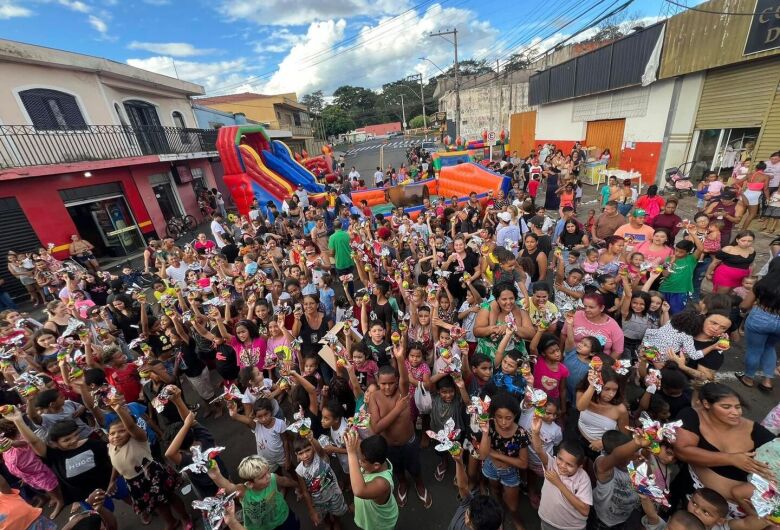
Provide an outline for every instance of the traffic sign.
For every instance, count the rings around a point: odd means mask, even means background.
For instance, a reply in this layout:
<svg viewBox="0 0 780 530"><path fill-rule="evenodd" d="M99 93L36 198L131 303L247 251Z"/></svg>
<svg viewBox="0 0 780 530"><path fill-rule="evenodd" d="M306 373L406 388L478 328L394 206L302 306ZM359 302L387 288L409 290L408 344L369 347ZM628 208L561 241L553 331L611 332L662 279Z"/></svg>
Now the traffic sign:
<svg viewBox="0 0 780 530"><path fill-rule="evenodd" d="M495 132L492 131L488 133L487 138L488 142L490 142L492 143L496 141L497 136Z"/></svg>

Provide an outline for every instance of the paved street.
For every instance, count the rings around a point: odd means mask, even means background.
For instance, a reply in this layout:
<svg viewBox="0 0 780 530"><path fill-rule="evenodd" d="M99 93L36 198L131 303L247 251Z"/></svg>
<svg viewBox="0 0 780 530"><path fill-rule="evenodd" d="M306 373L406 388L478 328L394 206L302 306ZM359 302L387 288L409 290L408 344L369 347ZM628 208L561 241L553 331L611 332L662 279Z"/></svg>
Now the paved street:
<svg viewBox="0 0 780 530"><path fill-rule="evenodd" d="M345 151L345 168L347 173L354 165L369 187L373 185L373 174L378 166L382 167L383 172L390 163L396 168L406 161L406 149L422 143L422 137L412 138L395 137L387 139L373 140L355 144L336 146L336 150ZM380 148L384 144L382 151L382 164L380 164Z"/></svg>

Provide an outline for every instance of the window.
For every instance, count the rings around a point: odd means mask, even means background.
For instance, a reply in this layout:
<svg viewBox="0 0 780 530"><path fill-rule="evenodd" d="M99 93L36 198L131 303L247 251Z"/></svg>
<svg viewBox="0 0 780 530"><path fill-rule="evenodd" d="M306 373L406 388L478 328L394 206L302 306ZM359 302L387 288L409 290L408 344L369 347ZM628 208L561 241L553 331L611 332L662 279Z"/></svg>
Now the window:
<svg viewBox="0 0 780 530"><path fill-rule="evenodd" d="M300 113L295 112L293 115L294 125L297 126L301 126L301 122Z"/></svg>
<svg viewBox="0 0 780 530"><path fill-rule="evenodd" d="M47 89L32 89L19 92L20 98L35 128L41 130L55 130L86 129L87 125L74 96L63 92Z"/></svg>
<svg viewBox="0 0 780 530"><path fill-rule="evenodd" d="M127 123L123 115L120 107L118 103L114 103L114 109L117 115L122 126L127 126Z"/></svg>
<svg viewBox="0 0 780 530"><path fill-rule="evenodd" d="M203 169L201 168L194 167L190 168L192 176L193 177L191 183L194 192L197 198L203 190L207 189L206 186Z"/></svg>
<svg viewBox="0 0 780 530"><path fill-rule="evenodd" d="M183 116L180 112L176 111L175 110L172 114L173 123L175 127L182 128L182 129L186 128L186 124L184 120Z"/></svg>

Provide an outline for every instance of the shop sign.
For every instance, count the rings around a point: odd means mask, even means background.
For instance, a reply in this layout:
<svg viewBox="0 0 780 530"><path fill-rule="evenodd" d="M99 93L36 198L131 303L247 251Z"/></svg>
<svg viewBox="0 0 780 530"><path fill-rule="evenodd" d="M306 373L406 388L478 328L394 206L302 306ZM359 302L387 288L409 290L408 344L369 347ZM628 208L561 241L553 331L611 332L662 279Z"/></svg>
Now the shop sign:
<svg viewBox="0 0 780 530"><path fill-rule="evenodd" d="M780 0L757 0L754 11L755 14L752 19L747 38L744 50L744 55L771 50L780 47Z"/></svg>

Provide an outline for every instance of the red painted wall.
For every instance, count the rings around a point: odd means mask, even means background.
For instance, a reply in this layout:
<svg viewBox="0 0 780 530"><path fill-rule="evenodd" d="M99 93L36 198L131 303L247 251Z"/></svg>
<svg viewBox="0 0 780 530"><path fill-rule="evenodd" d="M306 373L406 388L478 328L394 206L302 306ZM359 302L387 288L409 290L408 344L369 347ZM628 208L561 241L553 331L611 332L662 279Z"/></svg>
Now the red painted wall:
<svg viewBox="0 0 780 530"><path fill-rule="evenodd" d="M621 149L619 168L628 171L632 169L641 173L643 184L648 185L655 184L656 173L662 145L662 142L636 142L634 149ZM561 149L567 156L571 151L575 142L564 140L542 140L536 139L535 146L546 143L552 143L556 144L556 149Z"/></svg>
<svg viewBox="0 0 780 530"><path fill-rule="evenodd" d="M661 142L636 142L635 149L622 149L619 165L619 169L629 170L634 169L642 174L642 184L649 185L655 184L657 170L662 144Z"/></svg>
<svg viewBox="0 0 780 530"><path fill-rule="evenodd" d="M150 219L145 203L136 186L129 169L125 167L94 171L92 178L86 178L81 174L65 174L5 181L2 186L3 196L15 196L26 215L40 241L44 244L53 243L57 246L69 244L71 234L76 233L76 229L59 193L60 190L120 181L127 201L138 223L142 223ZM67 257L67 252L56 252L57 257ZM141 230L145 232L153 230L152 226L148 225Z"/></svg>

